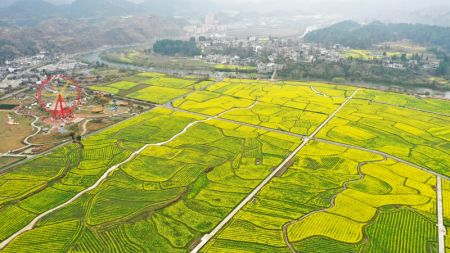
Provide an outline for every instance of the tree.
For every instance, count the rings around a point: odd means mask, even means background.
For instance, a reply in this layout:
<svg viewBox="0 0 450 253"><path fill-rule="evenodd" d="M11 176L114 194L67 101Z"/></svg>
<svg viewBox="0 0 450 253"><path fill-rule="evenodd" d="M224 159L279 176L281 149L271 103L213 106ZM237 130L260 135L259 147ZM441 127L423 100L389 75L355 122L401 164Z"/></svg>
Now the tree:
<svg viewBox="0 0 450 253"><path fill-rule="evenodd" d="M75 136L76 136L75 131L74 133L73 131L69 133L69 135L71 138L74 143L76 141Z"/></svg>
<svg viewBox="0 0 450 253"><path fill-rule="evenodd" d="M450 52L450 27L444 27L432 26L417 24L384 24L379 22L375 22L363 25L350 21L345 21L325 28L308 33L304 38L306 42L322 43L329 46L339 44L353 48L357 48L366 49L378 44L390 41L408 40L415 43L422 44L430 44L444 49Z"/></svg>
<svg viewBox="0 0 450 253"><path fill-rule="evenodd" d="M448 63L444 61L440 61L442 62L440 63L438 69L436 70L436 74L442 76L447 74L448 72L449 74L448 67Z"/></svg>
<svg viewBox="0 0 450 253"><path fill-rule="evenodd" d="M407 55L406 54L402 54L400 59L401 59L402 62L406 62L407 60Z"/></svg>
<svg viewBox="0 0 450 253"><path fill-rule="evenodd" d="M195 40L194 36L191 40L187 41L175 40L162 40L158 41L154 44L153 49L154 52L159 54L172 56L176 55L191 56L200 55L201 53L200 49L196 46Z"/></svg>

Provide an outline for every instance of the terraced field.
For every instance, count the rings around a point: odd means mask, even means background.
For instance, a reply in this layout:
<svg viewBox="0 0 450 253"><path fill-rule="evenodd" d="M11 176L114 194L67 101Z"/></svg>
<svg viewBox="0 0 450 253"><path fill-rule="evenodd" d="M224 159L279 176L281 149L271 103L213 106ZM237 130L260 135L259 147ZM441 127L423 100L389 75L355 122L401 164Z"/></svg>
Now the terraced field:
<svg viewBox="0 0 450 253"><path fill-rule="evenodd" d="M351 87L331 85L319 83L285 82L277 82L245 80L238 79L232 80L227 79L208 88L207 90L213 92L244 99L256 100L267 103L295 108L301 110L310 111L320 113L332 113L356 88Z"/></svg>
<svg viewBox="0 0 450 253"><path fill-rule="evenodd" d="M370 242L367 251L372 252L436 252L436 241L435 243L436 234L435 223L424 217L408 209L394 209L392 210L382 210L373 224L372 224L366 228L367 234L370 239Z"/></svg>
<svg viewBox="0 0 450 253"><path fill-rule="evenodd" d="M181 96L188 93L190 91L186 89L179 89L164 87L155 86L151 86L138 91L137 91L128 95L127 97L140 100L151 102L159 104L163 104L168 102L171 100Z"/></svg>
<svg viewBox="0 0 450 253"><path fill-rule="evenodd" d="M193 90L199 90L204 88L212 83L211 81L204 81L202 77L192 78L193 77L182 78L170 77L164 74L151 72L147 72L128 77L123 81L118 82L101 86L90 86L89 88L95 91L99 91L112 94L130 98L158 104L163 104L186 94Z"/></svg>
<svg viewBox="0 0 450 253"><path fill-rule="evenodd" d="M48 155L37 158L11 171L0 176L0 212L8 215L2 215L2 224L0 236L2 240L9 236L38 214L68 200L78 192L92 185L97 181L101 174L113 165L125 160L131 153L135 151L145 143L164 140L179 131L187 124L194 121L194 117L161 109L157 109L138 117L132 119L84 140L82 149L77 145L72 144L58 149ZM16 219L7 219L15 215Z"/></svg>
<svg viewBox="0 0 450 253"><path fill-rule="evenodd" d="M244 251L248 249L260 252L289 252L286 242L299 252L336 252L336 247L342 252L357 252L362 249L366 252L425 252L432 247L436 248L435 210L436 200L434 189L435 180L432 175L412 167L370 153L317 142L313 142L304 148L296 158L295 162L283 176L275 179L264 188L251 204L247 205L211 243L205 248L203 252L226 252L228 248ZM391 236L389 229L394 230L399 236ZM411 226L411 229L398 229L403 226ZM399 223L389 225L393 220ZM409 242L414 241L414 245Z"/></svg>
<svg viewBox="0 0 450 253"><path fill-rule="evenodd" d="M386 105L363 100L353 100L319 133L318 137L325 139L343 143L351 144L380 151L403 159L431 169L439 173L449 176L450 161L448 158L450 154L450 130L448 126L450 122L450 117L444 116L403 108Z"/></svg>
<svg viewBox="0 0 450 253"><path fill-rule="evenodd" d="M337 89L337 86L318 83L282 82L278 83L260 81L242 80L226 80L208 87L206 91L198 91L191 94L186 97L175 102L173 106L185 110L210 115L216 115L232 108L248 106L257 101L253 107L234 110L224 114L220 117L234 121L267 127L293 133L306 135L312 133L328 116L332 112L337 108L354 89L350 87L346 87Z"/></svg>
<svg viewBox="0 0 450 253"><path fill-rule="evenodd" d="M138 83L126 81L120 81L122 82L118 82L110 84L106 86L91 86L90 88L94 90L101 91L114 94L119 94L120 91L124 91L129 90L139 85L138 84Z"/></svg>
<svg viewBox="0 0 450 253"><path fill-rule="evenodd" d="M47 216L37 224L35 229L20 236L5 248L4 252L18 252L26 243L48 245L43 248L55 247L55 251L82 249L101 249L111 251L128 252L140 249L151 249L157 246L162 251L169 252L186 249L205 232L213 228L229 210L233 207L263 179L270 173L272 167L281 162L300 142L298 138L215 120L210 120L195 125L184 134L163 146L154 146L146 149L132 161L123 166L98 187L70 205ZM92 185L104 169L114 163L107 158L121 153L121 148L109 145L118 140L129 140L123 146L136 148L141 143L148 142L163 129L169 134L171 129L178 129L193 119L182 113L178 113L164 109L156 109L151 112L104 134L92 137L79 157L73 155L73 165L67 168L67 174L49 187L46 178L36 182L36 187L43 186L45 190L12 204L12 200L20 196L9 191L11 199L4 199L11 202L5 209L6 219L12 215L21 215L23 220L5 220L8 229L2 233L3 240L36 215L63 202L88 185ZM67 235L55 237L55 241L47 239L59 233L59 224L70 226ZM152 230L152 240L142 241L138 234L147 234ZM142 138L138 141L140 131L149 132L149 139ZM37 235L43 231L49 236L41 239ZM95 140L101 143L94 146L88 146ZM54 164L63 164L59 160L54 160ZM74 152L77 147L65 151ZM32 192L33 188L29 185L28 192ZM9 189L6 182L2 188ZM171 116L175 120L167 120ZM30 247L27 252L34 251Z"/></svg>
<svg viewBox="0 0 450 253"><path fill-rule="evenodd" d="M437 99L418 99L415 97L409 95L398 93L394 93L386 92L375 90L361 89L355 98L369 100L374 102L385 103L402 106L403 107L415 108L432 112L450 115L450 108L448 105L448 101Z"/></svg>
<svg viewBox="0 0 450 253"><path fill-rule="evenodd" d="M442 177L443 212L445 225L450 228L449 133L448 101L421 100L405 95L373 91L322 83L284 82L226 79L218 83L193 76L179 78L157 73L141 73L97 89L162 105L83 140L83 145L70 144L27 162L0 175L0 252L187 252L198 249L202 252L437 252L440 245L450 249L448 235L446 246L438 244L437 176Z"/></svg>

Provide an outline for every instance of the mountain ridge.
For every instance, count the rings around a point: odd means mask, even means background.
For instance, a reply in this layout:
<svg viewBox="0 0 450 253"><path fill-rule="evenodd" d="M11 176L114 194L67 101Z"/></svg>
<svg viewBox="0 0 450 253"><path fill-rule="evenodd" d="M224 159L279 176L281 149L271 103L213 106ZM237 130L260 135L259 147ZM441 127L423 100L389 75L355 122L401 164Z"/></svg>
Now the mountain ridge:
<svg viewBox="0 0 450 253"><path fill-rule="evenodd" d="M169 18L154 16L136 16L132 17L109 17L101 19L96 19L76 20L60 17L45 20L40 22L32 27L4 27L0 26L0 33L2 37L0 40L0 62L19 56L31 55L43 50L55 53L63 52L66 53L75 53L98 48L107 45L113 46L151 42L153 39L161 37L175 37L182 34L181 29L173 19Z"/></svg>
<svg viewBox="0 0 450 253"><path fill-rule="evenodd" d="M381 43L392 41L408 40L425 46L440 47L450 52L450 27L444 27L433 25L398 23L390 23L374 22L366 24L360 24L353 21L345 21L308 33L305 37L305 41L329 45L339 44L353 48L357 48L366 49Z"/></svg>
<svg viewBox="0 0 450 253"><path fill-rule="evenodd" d="M0 14L3 19L20 20L32 20L47 19L56 17L75 18L97 18L115 16L121 16L142 13L142 11L137 4L124 0L97 0L93 1L89 0L77 0L69 4L56 5L44 0L19 0L4 8L0 8Z"/></svg>

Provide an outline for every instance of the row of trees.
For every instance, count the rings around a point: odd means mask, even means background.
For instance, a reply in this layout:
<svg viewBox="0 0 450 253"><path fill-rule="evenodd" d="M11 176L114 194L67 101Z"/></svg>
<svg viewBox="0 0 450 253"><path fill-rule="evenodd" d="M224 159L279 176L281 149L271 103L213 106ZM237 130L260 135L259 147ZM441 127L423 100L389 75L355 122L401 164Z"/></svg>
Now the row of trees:
<svg viewBox="0 0 450 253"><path fill-rule="evenodd" d="M434 81L428 78L429 73L422 73L416 69L409 68L403 70L384 67L380 65L360 62L353 62L349 63L341 62L336 63L323 61L319 61L312 63L295 63L287 64L286 67L278 74L288 79L300 80L317 79L342 83L346 81L355 82L362 82L386 84L405 86L427 87L435 89L449 89L450 87L445 87L441 86ZM339 77L339 81L335 79Z"/></svg>
<svg viewBox="0 0 450 253"><path fill-rule="evenodd" d="M447 76L450 80L450 72L449 70L450 60L446 53L441 51L441 50L434 48L430 50L438 57L438 59L441 61L439 66L437 70L436 71L436 75L443 76Z"/></svg>
<svg viewBox="0 0 450 253"><path fill-rule="evenodd" d="M196 44L195 39L192 39L188 41L176 40L172 40L166 39L164 40L160 40L156 42L153 46L153 52L164 55L173 56L177 55L186 56L193 56L200 55L201 53L200 49L198 48Z"/></svg>
<svg viewBox="0 0 450 253"><path fill-rule="evenodd" d="M425 45L432 45L441 47L450 52L450 28L417 24L384 24L380 22L375 22L365 25L361 25L355 22L349 21L345 21L329 27L308 33L304 38L308 42L322 43L330 45L339 44L350 47L366 49L378 44L385 42L392 41L409 40L413 42Z"/></svg>

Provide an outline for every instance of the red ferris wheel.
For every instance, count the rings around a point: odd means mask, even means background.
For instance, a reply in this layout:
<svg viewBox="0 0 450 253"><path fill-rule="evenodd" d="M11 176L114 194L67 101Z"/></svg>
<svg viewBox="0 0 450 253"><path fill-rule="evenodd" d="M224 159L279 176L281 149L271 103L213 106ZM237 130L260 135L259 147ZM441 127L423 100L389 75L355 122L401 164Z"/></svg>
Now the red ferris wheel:
<svg viewBox="0 0 450 253"><path fill-rule="evenodd" d="M54 76L50 76L40 82L35 96L38 102L40 107L45 111L49 112L54 120L63 119L73 118L75 109L80 105L81 99L82 90L80 86L72 79L66 76L62 75L58 75Z"/></svg>

